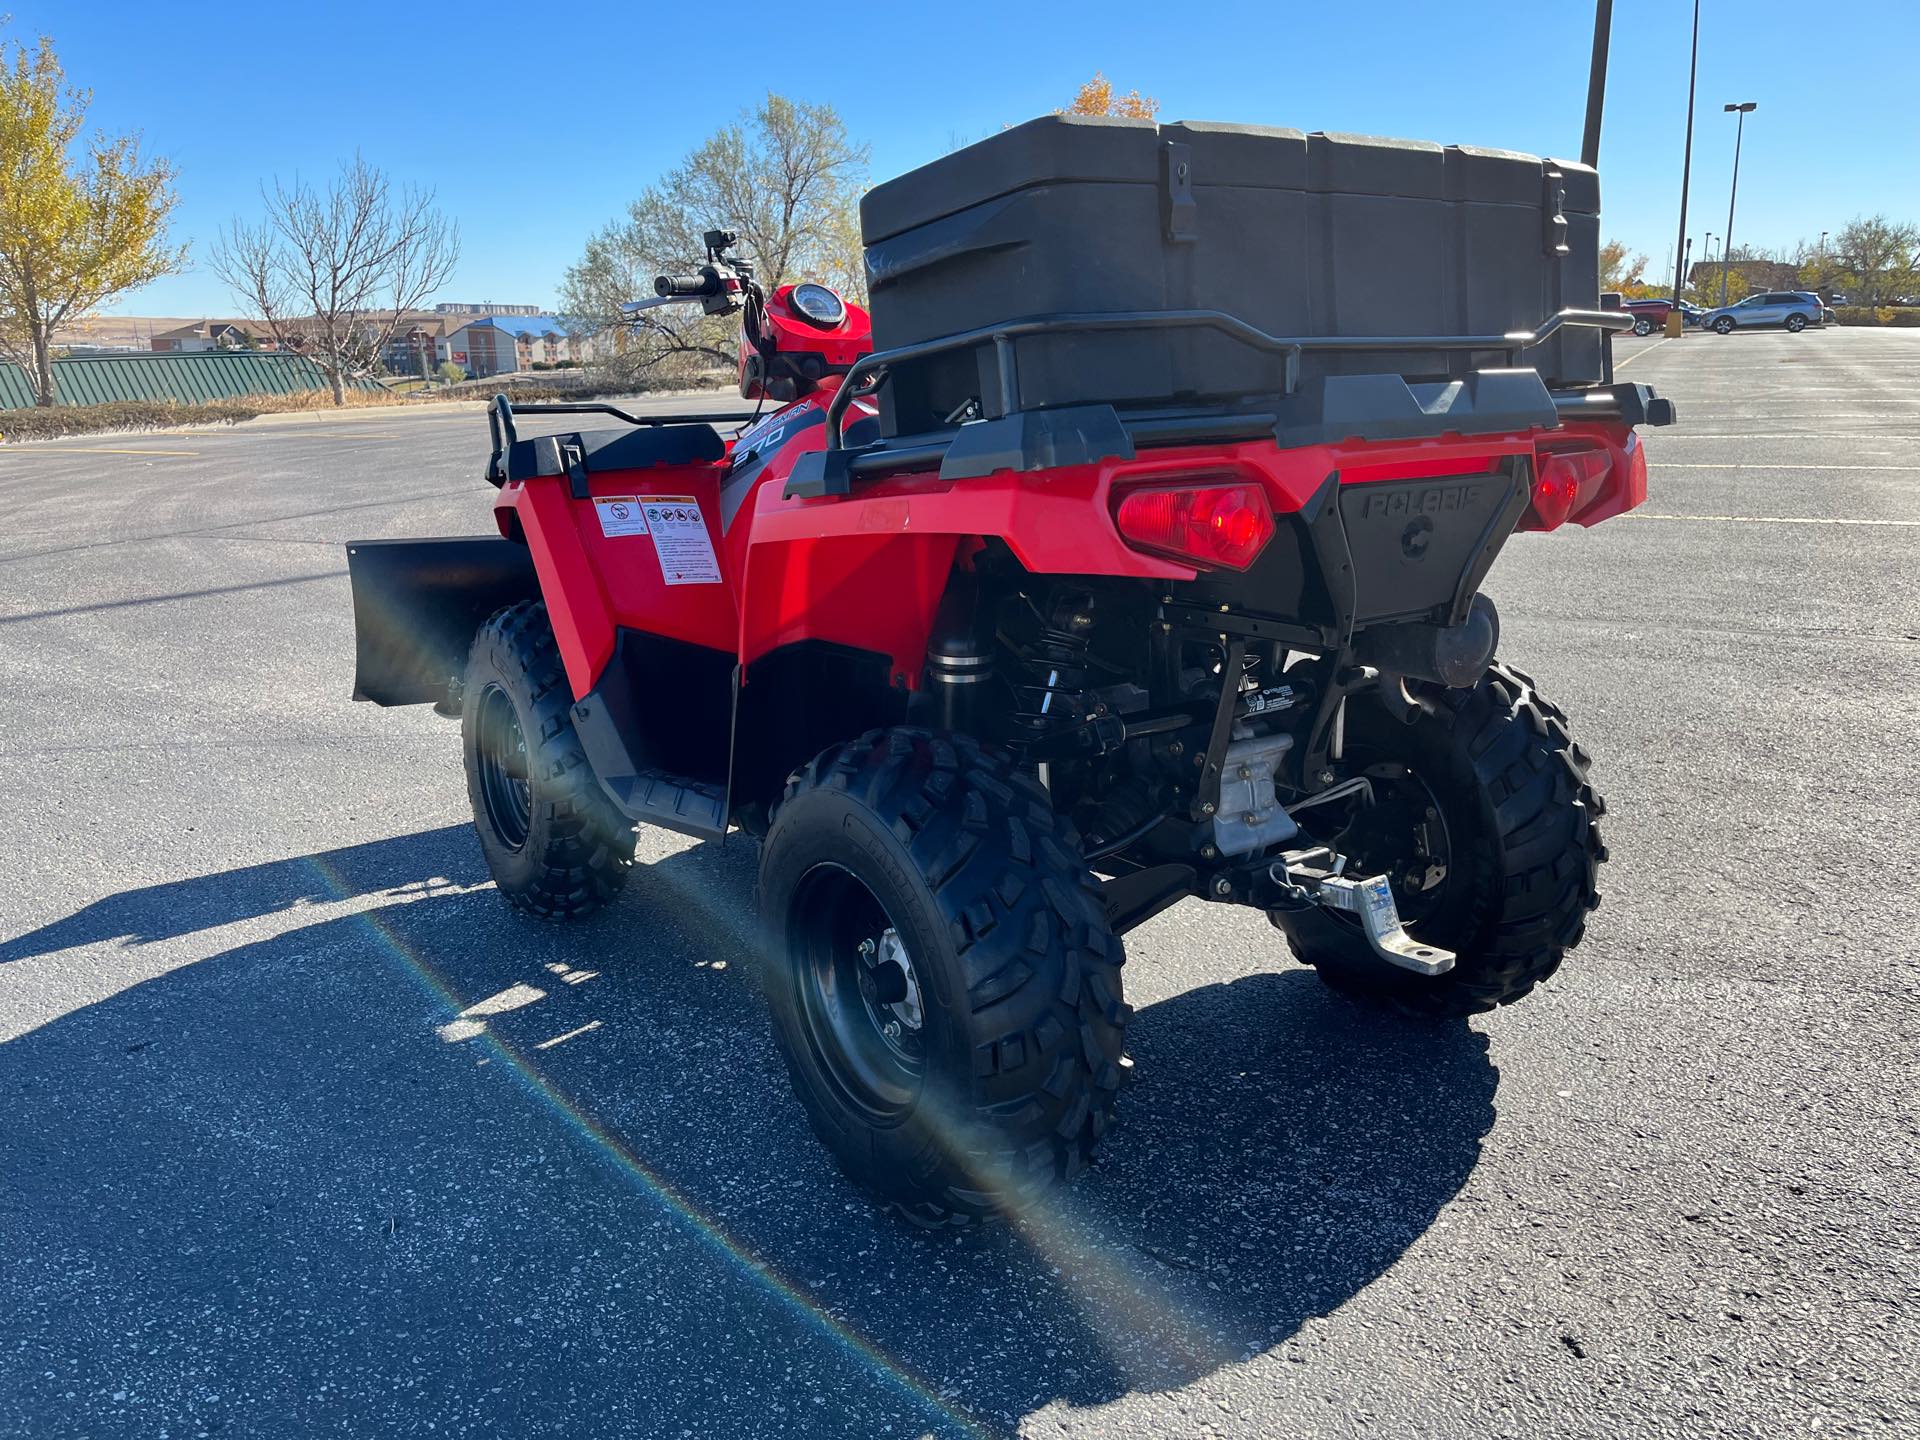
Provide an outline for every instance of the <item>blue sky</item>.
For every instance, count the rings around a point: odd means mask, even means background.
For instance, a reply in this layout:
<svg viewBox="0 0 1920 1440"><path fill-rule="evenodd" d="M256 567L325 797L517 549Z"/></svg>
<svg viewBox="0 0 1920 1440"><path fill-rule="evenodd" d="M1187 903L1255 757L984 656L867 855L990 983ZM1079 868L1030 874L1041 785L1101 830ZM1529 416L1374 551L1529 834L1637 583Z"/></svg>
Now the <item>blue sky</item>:
<svg viewBox="0 0 1920 1440"><path fill-rule="evenodd" d="M94 88L96 123L137 130L181 170L177 232L198 254L229 216L254 210L263 176L324 175L356 147L400 179L432 184L463 228L464 260L444 299L548 302L587 235L710 132L771 88L838 107L854 137L871 143L875 181L940 155L955 142L1061 106L1094 70L1161 99L1161 115L1341 130L1578 155L1592 14L1588 0L1480 0L1361 3L1001 3L804 6L603 4L209 3L138 0L0 0L14 13L9 39L50 33L74 82ZM1866 0L1827 27L1802 2L1705 0L1690 234L1724 231L1734 134L1724 101L1758 101L1747 128L1735 240L1780 246L1876 211L1920 221L1920 132L1905 75L1920 52L1920 3ZM1690 7L1681 0L1617 0L1602 172L1605 231L1668 266L1677 228ZM233 308L216 278L199 265L114 307L134 314L195 315Z"/></svg>

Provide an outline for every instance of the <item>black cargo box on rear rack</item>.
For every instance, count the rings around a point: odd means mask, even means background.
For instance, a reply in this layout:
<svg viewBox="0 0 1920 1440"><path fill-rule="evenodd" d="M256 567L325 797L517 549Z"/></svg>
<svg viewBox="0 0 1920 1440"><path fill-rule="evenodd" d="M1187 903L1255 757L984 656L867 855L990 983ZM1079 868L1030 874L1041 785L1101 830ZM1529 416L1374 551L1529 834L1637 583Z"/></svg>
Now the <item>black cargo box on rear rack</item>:
<svg viewBox="0 0 1920 1440"><path fill-rule="evenodd" d="M873 188L861 206L876 348L888 351L1028 317L1135 311L1220 311L1277 336L1476 336L1530 330L1558 311L1598 307L1598 189L1596 173L1583 165L1507 152L1260 127L1057 116L1030 121ZM1124 408L1203 404L1283 392L1286 360L1215 329L1030 333L1013 340L1018 404L998 392L992 343L893 364L881 394L883 434L894 436L937 430L966 415L1102 402ZM1297 357L1301 384L1329 375L1390 373L1412 380L1454 380L1507 357L1466 351L1348 352L1307 349ZM1606 380L1603 334L1569 326L1516 356L1551 386L1593 385Z"/></svg>

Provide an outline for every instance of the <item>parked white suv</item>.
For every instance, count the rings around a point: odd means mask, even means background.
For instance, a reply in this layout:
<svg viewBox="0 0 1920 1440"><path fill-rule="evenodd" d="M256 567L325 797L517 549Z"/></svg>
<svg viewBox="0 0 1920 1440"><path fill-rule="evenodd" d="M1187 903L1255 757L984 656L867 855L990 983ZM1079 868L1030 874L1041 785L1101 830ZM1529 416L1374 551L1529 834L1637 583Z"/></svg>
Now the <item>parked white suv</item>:
<svg viewBox="0 0 1920 1440"><path fill-rule="evenodd" d="M1779 326L1796 333L1808 327L1825 324L1827 311L1818 297L1808 292L1767 292L1750 296L1732 305L1709 311L1700 323L1722 335L1730 334L1734 329L1767 326Z"/></svg>

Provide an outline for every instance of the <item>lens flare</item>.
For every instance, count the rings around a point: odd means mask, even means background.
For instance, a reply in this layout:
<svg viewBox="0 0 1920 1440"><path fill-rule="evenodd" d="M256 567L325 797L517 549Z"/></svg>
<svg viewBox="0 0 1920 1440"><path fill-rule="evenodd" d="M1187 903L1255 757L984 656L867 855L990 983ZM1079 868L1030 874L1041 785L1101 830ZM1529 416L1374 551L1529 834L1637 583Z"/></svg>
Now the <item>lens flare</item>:
<svg viewBox="0 0 1920 1440"><path fill-rule="evenodd" d="M979 1421L942 1396L921 1377L845 1323L824 1312L803 1289L782 1275L770 1261L749 1248L652 1167L611 1128L561 1091L522 1052L485 1027L468 1042L482 1045L528 1092L559 1117L640 1192L660 1205L686 1232L795 1315L854 1355L909 1403L948 1428L970 1436L991 1434ZM368 910L351 917L381 949L394 958L445 1014L444 1025L456 1022L468 1006L430 961L387 920L382 910ZM335 900L348 901L358 893L324 856L305 860ZM717 918L726 912L687 895L693 906ZM738 933L737 919L722 921Z"/></svg>

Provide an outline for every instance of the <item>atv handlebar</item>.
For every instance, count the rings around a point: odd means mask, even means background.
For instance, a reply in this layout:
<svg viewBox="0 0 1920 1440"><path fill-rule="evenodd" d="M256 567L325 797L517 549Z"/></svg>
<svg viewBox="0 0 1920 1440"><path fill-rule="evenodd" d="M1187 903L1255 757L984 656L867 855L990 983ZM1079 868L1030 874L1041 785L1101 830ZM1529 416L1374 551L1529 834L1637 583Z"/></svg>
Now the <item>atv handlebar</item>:
<svg viewBox="0 0 1920 1440"><path fill-rule="evenodd" d="M680 297L697 298L713 295L719 292L719 276L710 268L700 275L662 275L657 277L654 283L655 294L660 297L676 298Z"/></svg>

